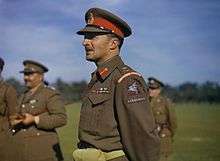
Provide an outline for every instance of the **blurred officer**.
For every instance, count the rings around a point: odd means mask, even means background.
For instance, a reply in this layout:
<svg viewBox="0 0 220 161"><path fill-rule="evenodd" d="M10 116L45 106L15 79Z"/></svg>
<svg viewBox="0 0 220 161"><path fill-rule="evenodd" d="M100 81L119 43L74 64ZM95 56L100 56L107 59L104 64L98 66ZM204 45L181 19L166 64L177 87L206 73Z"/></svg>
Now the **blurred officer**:
<svg viewBox="0 0 220 161"><path fill-rule="evenodd" d="M17 141L18 152L19 160L24 161L59 161L63 160L62 153L59 144L58 136L55 129L65 125L67 121L67 118L65 110L63 101L62 101L59 93L55 89L44 84L44 73L48 71L48 68L41 64L35 61L31 60L25 60L23 63L24 67L23 71L20 72L24 74L24 80L27 90L21 97L19 103L19 117L15 117L14 119L19 127L15 133L14 136Z"/></svg>
<svg viewBox="0 0 220 161"><path fill-rule="evenodd" d="M12 115L16 113L17 99L17 94L15 89L10 85L4 81L1 75L4 65L4 61L1 57L0 59L0 160L4 161L8 161L8 156L5 156L8 154L9 146L9 137L8 133L9 129L9 119L10 115Z"/></svg>
<svg viewBox="0 0 220 161"><path fill-rule="evenodd" d="M177 126L175 111L174 107L172 105L171 101L160 94L162 89L162 87L165 85L160 81L155 78L151 77L149 78L148 79L148 84L149 90L150 102L155 119L161 142L161 146L160 153L161 153L160 158L161 161L166 161L168 160L168 156L171 154L172 150L172 142Z"/></svg>
<svg viewBox="0 0 220 161"><path fill-rule="evenodd" d="M97 68L93 73L84 96L81 111L79 127L79 138L78 149L73 152L74 161L104 161L108 160L115 161L153 161L158 159L159 155L159 138L156 133L156 128L151 109L146 95L147 87L145 82L141 75L123 63L123 62L119 55L124 38L131 35L131 29L126 22L117 16L105 10L97 8L91 8L85 13L86 27L76 33L84 36L83 46L85 47L86 57L87 60L95 63Z"/></svg>

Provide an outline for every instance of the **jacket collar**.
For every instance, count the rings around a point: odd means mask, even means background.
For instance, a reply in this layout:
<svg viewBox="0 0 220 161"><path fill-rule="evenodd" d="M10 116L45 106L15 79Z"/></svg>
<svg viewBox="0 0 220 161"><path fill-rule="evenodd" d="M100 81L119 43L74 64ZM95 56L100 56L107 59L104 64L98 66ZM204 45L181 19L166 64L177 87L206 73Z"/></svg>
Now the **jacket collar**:
<svg viewBox="0 0 220 161"><path fill-rule="evenodd" d="M94 73L95 74L96 72L97 79L105 80L114 70L117 67L122 64L124 64L121 58L119 57L121 56L116 55L118 56L115 56L103 63L104 64L99 65L97 69Z"/></svg>

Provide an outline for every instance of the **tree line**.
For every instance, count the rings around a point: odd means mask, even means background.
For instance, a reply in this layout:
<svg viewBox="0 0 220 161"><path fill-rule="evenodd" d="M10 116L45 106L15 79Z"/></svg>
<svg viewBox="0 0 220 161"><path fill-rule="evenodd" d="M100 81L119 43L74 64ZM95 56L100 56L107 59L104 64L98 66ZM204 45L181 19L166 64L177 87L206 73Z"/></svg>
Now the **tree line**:
<svg viewBox="0 0 220 161"><path fill-rule="evenodd" d="M220 101L220 85L216 82L207 81L207 82L199 84L198 83L186 82L181 84L177 86L171 86L167 84L165 86L162 93L171 99L175 102L193 102L200 103L204 102L213 103L219 103ZM50 85L54 87L62 94L63 98L67 104L70 103L81 101L82 96L83 92L87 85L87 82L83 80L82 81L72 82L67 82L63 81L60 77L55 82ZM25 86L21 82L14 78L10 78L6 80L6 81L14 86L19 94L20 94L25 91Z"/></svg>

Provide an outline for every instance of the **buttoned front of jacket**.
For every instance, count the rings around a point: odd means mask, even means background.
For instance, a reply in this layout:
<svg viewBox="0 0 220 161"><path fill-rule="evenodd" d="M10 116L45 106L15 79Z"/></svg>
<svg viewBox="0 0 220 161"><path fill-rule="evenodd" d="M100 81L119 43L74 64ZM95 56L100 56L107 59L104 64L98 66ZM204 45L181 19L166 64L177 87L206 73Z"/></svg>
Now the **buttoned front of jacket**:
<svg viewBox="0 0 220 161"><path fill-rule="evenodd" d="M10 133L9 132L9 116L14 114L15 112L16 114L17 100L17 95L16 91L11 85L7 83L2 80L0 80L0 156L1 160L7 161L11 161L11 159L9 157L13 148L13 146L9 138Z"/></svg>
<svg viewBox="0 0 220 161"><path fill-rule="evenodd" d="M34 116L39 116L39 124L34 124L27 126L23 126L18 132L14 134L14 138L19 146L20 150L16 150L19 152L20 160L25 161L33 161L44 160L53 161L62 160L62 154L60 150L58 137L55 129L64 125L65 125L67 120L64 105L59 93L55 90L42 84L35 92L36 93L32 94L28 91L23 94L20 99L19 104L20 109L19 110L20 114L28 113Z"/></svg>
<svg viewBox="0 0 220 161"><path fill-rule="evenodd" d="M154 121L152 112L148 101L146 84L140 74L139 74L124 64L119 56L116 56L111 59L102 65L92 74L92 78L85 93L83 100L80 117L79 130L79 140L90 144L94 147L103 151L112 151L120 149L124 150L127 158L132 161L152 161L157 159L159 155L159 140L157 134L153 133L156 127Z"/></svg>
<svg viewBox="0 0 220 161"><path fill-rule="evenodd" d="M117 67L121 63L120 59L116 59L111 62L103 67L101 67L92 74L92 78L89 84L87 89L86 89L81 110L79 129L80 128L79 134L81 139L88 142L105 151L110 151L116 149L121 149L122 147L119 134L113 106L114 106L115 79L114 76L117 71ZM104 75L100 75L99 73L107 69L108 71ZM89 134L86 132L89 131Z"/></svg>

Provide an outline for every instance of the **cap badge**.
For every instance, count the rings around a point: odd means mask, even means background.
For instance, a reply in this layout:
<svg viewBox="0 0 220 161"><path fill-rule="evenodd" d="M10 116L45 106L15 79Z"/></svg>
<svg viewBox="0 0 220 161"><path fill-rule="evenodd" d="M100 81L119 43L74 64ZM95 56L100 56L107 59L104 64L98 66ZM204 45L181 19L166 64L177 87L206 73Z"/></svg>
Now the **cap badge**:
<svg viewBox="0 0 220 161"><path fill-rule="evenodd" d="M155 82L152 78L150 81L151 84L154 84Z"/></svg>
<svg viewBox="0 0 220 161"><path fill-rule="evenodd" d="M88 20L87 19L87 24L91 24L90 25L94 23L94 17L92 13L89 13Z"/></svg>

